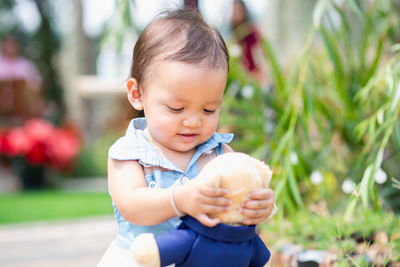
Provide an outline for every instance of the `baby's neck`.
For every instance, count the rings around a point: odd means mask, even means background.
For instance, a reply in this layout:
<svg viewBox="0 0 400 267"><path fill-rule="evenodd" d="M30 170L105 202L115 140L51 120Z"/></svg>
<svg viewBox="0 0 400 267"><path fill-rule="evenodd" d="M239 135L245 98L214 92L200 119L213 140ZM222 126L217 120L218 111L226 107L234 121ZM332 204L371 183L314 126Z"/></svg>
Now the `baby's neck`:
<svg viewBox="0 0 400 267"><path fill-rule="evenodd" d="M196 151L196 149L193 149L189 151L185 152L174 151L172 150L167 149L164 151L162 151L163 156L165 157L179 167L181 170L186 171L189 166L190 162L194 155Z"/></svg>

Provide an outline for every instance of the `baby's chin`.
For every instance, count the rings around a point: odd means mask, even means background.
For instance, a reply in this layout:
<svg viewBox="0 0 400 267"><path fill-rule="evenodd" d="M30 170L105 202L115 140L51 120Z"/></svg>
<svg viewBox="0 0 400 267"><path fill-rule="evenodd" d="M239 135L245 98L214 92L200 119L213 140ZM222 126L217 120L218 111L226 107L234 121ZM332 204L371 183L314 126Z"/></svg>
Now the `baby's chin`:
<svg viewBox="0 0 400 267"><path fill-rule="evenodd" d="M163 146L169 150L176 153L188 153L192 152L197 149L198 144L197 143L191 144L175 144L167 143L163 145Z"/></svg>
<svg viewBox="0 0 400 267"><path fill-rule="evenodd" d="M173 150L177 152L185 153L188 152L192 152L197 149L197 147L207 141L208 139L203 140L199 138L196 138L198 139L194 141L189 143L180 143L175 145L171 144L166 144L169 148L169 149Z"/></svg>
<svg viewBox="0 0 400 267"><path fill-rule="evenodd" d="M191 153L195 151L196 151L198 145L193 145L189 147L175 147L169 148L172 150L178 153L182 153L183 154L187 153Z"/></svg>

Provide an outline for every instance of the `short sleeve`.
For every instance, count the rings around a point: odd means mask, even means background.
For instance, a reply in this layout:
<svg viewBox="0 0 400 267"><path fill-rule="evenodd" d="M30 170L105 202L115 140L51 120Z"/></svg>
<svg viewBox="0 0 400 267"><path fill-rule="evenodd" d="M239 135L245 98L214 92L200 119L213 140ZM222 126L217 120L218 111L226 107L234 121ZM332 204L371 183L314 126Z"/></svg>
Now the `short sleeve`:
<svg viewBox="0 0 400 267"><path fill-rule="evenodd" d="M119 138L110 148L108 152L108 157L113 159L120 160L137 160L139 156L140 155L136 152L137 148L133 142L126 136L122 136L124 137Z"/></svg>

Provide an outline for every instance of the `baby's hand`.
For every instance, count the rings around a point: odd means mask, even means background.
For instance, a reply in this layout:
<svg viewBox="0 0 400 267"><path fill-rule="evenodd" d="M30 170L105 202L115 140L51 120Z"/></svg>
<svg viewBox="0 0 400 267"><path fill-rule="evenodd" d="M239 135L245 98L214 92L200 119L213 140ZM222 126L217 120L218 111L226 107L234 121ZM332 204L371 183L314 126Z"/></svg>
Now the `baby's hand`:
<svg viewBox="0 0 400 267"><path fill-rule="evenodd" d="M183 185L177 186L174 190L174 197L178 210L190 215L206 226L212 227L221 222L216 218L211 218L206 214L224 212L228 211L231 201L223 196L227 193L227 189L211 187L200 183L195 180L191 180Z"/></svg>
<svg viewBox="0 0 400 267"><path fill-rule="evenodd" d="M274 206L274 195L273 191L269 188L266 188L251 192L249 195L249 200L244 203L241 208L241 213L249 217L240 223L247 225L252 225L259 224L267 220L270 216L273 210Z"/></svg>

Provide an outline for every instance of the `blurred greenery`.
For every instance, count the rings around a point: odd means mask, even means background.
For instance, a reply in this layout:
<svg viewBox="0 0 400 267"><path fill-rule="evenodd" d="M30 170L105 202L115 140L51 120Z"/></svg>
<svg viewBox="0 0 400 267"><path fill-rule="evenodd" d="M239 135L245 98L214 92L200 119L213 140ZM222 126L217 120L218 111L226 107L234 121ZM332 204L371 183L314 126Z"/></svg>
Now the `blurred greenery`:
<svg viewBox="0 0 400 267"><path fill-rule="evenodd" d="M380 231L387 233L389 237L393 236L397 237L400 233L400 218L392 213L383 215L377 212L367 212L368 216L362 216L362 212L358 212L359 217L352 220L351 223L343 220L343 217L341 213L327 215L323 215L311 212L306 212L303 210L294 215L290 215L284 220L277 218L267 224L262 224L261 229L264 233L269 234L274 238L286 239L285 241L302 245L308 248L315 249L328 250L333 244L339 240L342 242L344 239L349 238L355 234L359 235L363 240L372 240L375 234ZM396 240L396 251L400 251L400 240ZM319 229L318 233L314 229Z"/></svg>
<svg viewBox="0 0 400 267"><path fill-rule="evenodd" d="M116 11L110 21L106 26L104 30L104 37L100 45L111 44L115 45L118 51L121 51L123 42L125 40L127 33L135 33L139 32L139 30L133 21L132 7L136 6L136 0L117 0L115 3L115 7Z"/></svg>
<svg viewBox="0 0 400 267"><path fill-rule="evenodd" d="M330 252L334 253L338 256L337 261L335 266L371 266L371 262L367 262L367 258L361 257L353 262L350 258L358 253L366 253L370 246L374 244L384 251L379 250L380 257L387 257L390 255L392 263L399 262L400 258L400 222L400 218L392 213L384 215L378 212L368 211L365 217L361 211L357 212L357 216L350 221L345 221L341 213L331 214L327 214L323 212L307 212L303 210L291 215L284 219L277 217L262 225L260 229L263 237L267 244L273 244L275 250L280 251L282 247L288 244L297 244L304 248ZM382 265L372 265L375 266L384 266ZM278 253L272 256L276 257ZM393 252L389 253L389 249Z"/></svg>
<svg viewBox="0 0 400 267"><path fill-rule="evenodd" d="M267 38L263 40L263 47L270 66L270 84L263 88L243 70L237 60L233 57L221 123L235 131L237 138L233 147L265 160L272 166L274 173L273 185L281 216L286 212L295 213L298 209L324 199L328 201L328 207L332 209L344 208L343 201L347 201L347 217L352 216L360 201L364 210L381 208L378 189L392 185L389 180L382 186L376 184L375 178L382 168L387 177L400 175L398 164L393 168L388 168L390 160L396 162L400 155L400 141L398 116L400 109L400 71L399 34L400 30L399 1L380 0L372 1L342 1L319 0L313 12L313 25L303 46L299 48L298 55L289 66L281 67L277 55L285 51L274 51ZM346 179L358 185L354 190L350 200L341 192L341 185ZM322 184L312 183L311 176L322 176ZM384 198L388 201L398 201L400 190L391 190L398 198ZM395 205L385 205L386 208L396 208L399 202Z"/></svg>
<svg viewBox="0 0 400 267"><path fill-rule="evenodd" d="M60 220L87 217L97 215L112 215L113 213L110 196L106 193L63 192L55 191L34 191L14 194L6 194L0 195L0 224L38 221L51 220Z"/></svg>
<svg viewBox="0 0 400 267"><path fill-rule="evenodd" d="M113 144L118 137L108 134L96 138L96 139L91 142L86 142L83 147L78 156L75 167L68 173L61 175L67 178L81 178L85 177L89 178L94 177L103 177L107 176L107 167L108 151L109 147Z"/></svg>

